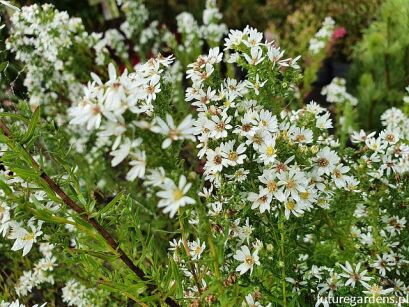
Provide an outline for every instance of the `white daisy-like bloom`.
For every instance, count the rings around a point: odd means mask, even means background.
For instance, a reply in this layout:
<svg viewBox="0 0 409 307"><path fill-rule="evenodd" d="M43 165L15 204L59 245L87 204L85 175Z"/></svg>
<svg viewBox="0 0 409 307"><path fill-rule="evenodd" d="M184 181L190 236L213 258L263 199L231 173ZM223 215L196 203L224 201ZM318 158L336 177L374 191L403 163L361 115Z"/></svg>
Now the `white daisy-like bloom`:
<svg viewBox="0 0 409 307"><path fill-rule="evenodd" d="M113 158L111 162L112 167L114 167L118 165L127 158L129 154L130 154L132 149L136 148L142 143L142 139L140 138L137 139L132 141L128 138L126 138L125 142L120 145L118 149L111 151L110 155L114 157Z"/></svg>
<svg viewBox="0 0 409 307"><path fill-rule="evenodd" d="M0 236L1 234L4 238L5 237L9 230L12 224L11 215L10 217L10 212L11 208L5 203L3 202L1 203L0 204Z"/></svg>
<svg viewBox="0 0 409 307"><path fill-rule="evenodd" d="M116 68L111 62L108 67L109 80L105 84L107 88L105 96L105 105L108 109L113 110L121 108L121 102L126 100L126 91L124 85L121 81L122 78L124 81L127 76L127 71L124 71L123 75L119 77L117 75Z"/></svg>
<svg viewBox="0 0 409 307"><path fill-rule="evenodd" d="M284 213L287 220L288 220L291 214L292 214L297 217L301 216L304 212L304 208L301 204L300 202L296 202L294 199L290 198L288 198L288 199L284 204L285 211Z"/></svg>
<svg viewBox="0 0 409 307"><path fill-rule="evenodd" d="M222 143L220 147L222 154L223 159L222 164L226 167L231 166L235 166L241 164L243 164L246 157L245 153L246 149L245 144L239 144L239 145L235 150L234 148L235 142L237 141L233 140L225 143Z"/></svg>
<svg viewBox="0 0 409 307"><path fill-rule="evenodd" d="M394 260L387 254L383 254L382 257L380 255L376 255L377 259L376 261L371 264L371 267L375 268L379 273L382 277L386 277L386 272L391 270L393 265L394 265Z"/></svg>
<svg viewBox="0 0 409 307"><path fill-rule="evenodd" d="M246 273L246 272L250 270L250 275L252 272L255 264L256 265L260 265L258 254L258 250L255 250L252 254L249 249L247 245L242 245L239 250L238 249L233 257L233 258L241 262L242 262L236 269L237 272L240 272L240 275L242 275Z"/></svg>
<svg viewBox="0 0 409 307"><path fill-rule="evenodd" d="M247 179L247 175L251 172L250 171L243 168L239 168L231 175L226 175L227 178L234 181L239 183L243 182Z"/></svg>
<svg viewBox="0 0 409 307"><path fill-rule="evenodd" d="M358 132L359 131L354 131L351 135L351 139L352 143L358 144L359 143L365 143L366 139L369 138L373 137L376 133L377 132L373 132L369 134L368 134L363 130L362 129Z"/></svg>
<svg viewBox="0 0 409 307"><path fill-rule="evenodd" d="M229 124L233 117L229 116L228 116L226 112L222 112L221 116L213 115L209 121L208 120L206 128L207 127L209 131L209 135L211 138L218 139L227 137L228 132L226 131L233 128L230 124Z"/></svg>
<svg viewBox="0 0 409 307"><path fill-rule="evenodd" d="M364 290L363 293L364 293L371 296L378 297L387 295L393 292L394 290L394 288L393 287L385 289L377 284L368 285L370 284L364 284L364 287L368 290Z"/></svg>
<svg viewBox="0 0 409 307"><path fill-rule="evenodd" d="M285 194L282 191L282 189L279 189L277 174L277 172L271 169L264 169L262 175L258 177L258 178L261 183L265 185L265 188L261 191L260 192L264 194L270 194L275 198L281 202L284 202L286 198Z"/></svg>
<svg viewBox="0 0 409 307"><path fill-rule="evenodd" d="M275 65L281 58L282 58L285 52L284 50L281 50L281 48L272 44L271 44L267 46L267 55L269 59L273 64L273 69Z"/></svg>
<svg viewBox="0 0 409 307"><path fill-rule="evenodd" d="M266 211L270 211L270 206L272 199L272 195L265 190L262 186L259 186L259 193L250 192L248 195L247 199L252 203L251 209L259 209L260 213L264 213Z"/></svg>
<svg viewBox="0 0 409 307"><path fill-rule="evenodd" d="M276 154L277 152L275 148L275 140L274 138L270 138L266 140L265 140L263 144L260 146L258 150L260 154L259 159L260 161L266 165L271 164L276 160Z"/></svg>
<svg viewBox="0 0 409 307"><path fill-rule="evenodd" d="M318 116L317 115L316 122L316 127L323 130L326 129L332 128L333 127L331 118L330 117L330 113L328 112L322 115Z"/></svg>
<svg viewBox="0 0 409 307"><path fill-rule="evenodd" d="M12 251L16 251L22 249L23 249L23 256L27 255L31 249L34 243L37 242L37 238L43 234L41 230L42 223L40 220L37 224L37 226L34 225L34 220L33 218L29 220L27 225L31 230L27 230L18 224L13 225L10 233L8 237L10 239L15 240L15 241L11 249Z"/></svg>
<svg viewBox="0 0 409 307"><path fill-rule="evenodd" d="M161 187L162 191L157 192L156 195L161 198L158 204L158 208L164 208L163 211L164 213L168 213L172 219L179 209L181 207L191 204L195 204L195 199L185 195L191 187L191 183L187 183L186 177L183 175L181 175L177 186L172 179L167 178L164 183Z"/></svg>
<svg viewBox="0 0 409 307"><path fill-rule="evenodd" d="M387 144L383 142L382 141L380 138L370 137L372 138L367 138L365 141L365 145L376 154L378 154L384 150L386 148Z"/></svg>
<svg viewBox="0 0 409 307"><path fill-rule="evenodd" d="M251 293L249 293L249 294L245 296L245 301L242 302L242 307L260 307L264 306L257 301L256 301Z"/></svg>
<svg viewBox="0 0 409 307"><path fill-rule="evenodd" d="M267 82L267 80L263 81L260 81L259 76L258 74L257 74L254 82L247 81L246 84L246 85L249 89L253 89L256 95L259 95L260 91L260 90Z"/></svg>
<svg viewBox="0 0 409 307"><path fill-rule="evenodd" d="M206 172L219 172L223 169L223 165L227 163L223 163L224 158L223 157L223 153L220 147L218 147L213 150L209 148L206 152L206 156L207 162L206 160L205 168Z"/></svg>
<svg viewBox="0 0 409 307"><path fill-rule="evenodd" d="M220 202L214 202L209 204L208 203L209 211L209 216L217 216L222 212L223 208L223 204Z"/></svg>
<svg viewBox="0 0 409 307"><path fill-rule="evenodd" d="M341 264L338 265L343 269L344 273L341 273L340 276L347 278L347 281L345 282L345 286L351 285L352 288L356 288L355 287L358 282L364 286L368 285L367 281L369 281L372 279L370 276L366 276L368 270L364 270L360 272L361 263L360 262L353 268L350 263L346 260L345 266Z"/></svg>
<svg viewBox="0 0 409 307"><path fill-rule="evenodd" d="M173 141L184 140L195 140L194 134L195 130L194 125L194 121L191 115L186 116L178 126L176 126L172 117L169 113L166 116L166 123L162 118L157 118L154 120L155 124L151 129L153 132L165 135L167 138L163 141L162 145L162 149L166 149L171 145Z"/></svg>
<svg viewBox="0 0 409 307"><path fill-rule="evenodd" d="M319 289L319 293L321 294L328 293L329 296L333 296L335 291L344 284L341 282L338 274L334 272L330 272L330 276L323 282L318 284L317 288Z"/></svg>
<svg viewBox="0 0 409 307"><path fill-rule="evenodd" d="M261 48L257 46L250 48L250 55L249 55L245 53L243 55L247 62L251 65L255 66L262 62L264 58L263 56L263 52Z"/></svg>
<svg viewBox="0 0 409 307"><path fill-rule="evenodd" d="M190 255L191 256L193 260L197 260L201 258L201 255L205 249L206 245L205 242L200 243L200 239L195 240L197 241L189 242L188 247L189 247Z"/></svg>
<svg viewBox="0 0 409 307"><path fill-rule="evenodd" d="M145 151L138 150L137 149L133 155L132 153L132 159L129 163L130 166L132 166L130 170L128 172L126 176L126 180L131 181L135 180L137 178L143 178L145 174L146 164L146 155Z"/></svg>
<svg viewBox="0 0 409 307"><path fill-rule="evenodd" d="M158 167L160 168L150 169L147 171L148 173L146 176L143 184L147 186L151 186L158 187L162 185L165 181L166 177L165 171L163 167Z"/></svg>
<svg viewBox="0 0 409 307"><path fill-rule="evenodd" d="M328 147L325 147L318 152L314 160L315 162L317 173L320 175L324 174L328 175L334 170L336 165L339 163L340 159L336 153L336 152L332 150Z"/></svg>
<svg viewBox="0 0 409 307"><path fill-rule="evenodd" d="M296 126L291 126L288 132L290 139L294 141L295 142L303 144L308 144L312 143L313 139L313 133L310 129L302 127L301 128Z"/></svg>
<svg viewBox="0 0 409 307"><path fill-rule="evenodd" d="M254 119L252 119L252 123L256 126L258 126L258 128L267 130L267 131L272 133L278 131L278 128L277 117L267 110L260 110L262 111L253 113Z"/></svg>
<svg viewBox="0 0 409 307"><path fill-rule="evenodd" d="M249 218L247 218L244 226L240 226L238 229L238 236L241 241L247 241L247 244L249 244L250 237L254 229L255 228L251 226L249 222Z"/></svg>
<svg viewBox="0 0 409 307"><path fill-rule="evenodd" d="M278 180L278 185L281 186L284 193L286 197L290 196L297 201L299 198L299 193L305 192L308 181L304 173L305 172L300 171L297 167L292 166L286 171L279 172L277 175Z"/></svg>
<svg viewBox="0 0 409 307"><path fill-rule="evenodd" d="M348 176L346 175L344 175L350 171L350 167L340 164L339 164L335 166L335 167L332 171L332 179L337 188L342 188L346 186Z"/></svg>

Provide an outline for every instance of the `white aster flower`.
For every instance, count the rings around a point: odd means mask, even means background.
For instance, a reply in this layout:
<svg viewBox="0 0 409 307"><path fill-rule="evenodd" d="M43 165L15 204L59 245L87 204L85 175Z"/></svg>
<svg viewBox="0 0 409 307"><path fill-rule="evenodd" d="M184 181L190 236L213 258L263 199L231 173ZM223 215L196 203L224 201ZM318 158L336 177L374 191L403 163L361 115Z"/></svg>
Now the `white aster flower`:
<svg viewBox="0 0 409 307"><path fill-rule="evenodd" d="M172 219L180 207L183 207L189 204L194 204L195 200L185 194L189 191L192 183L187 183L186 178L183 174L179 179L178 185L175 184L173 180L167 178L161 188L164 189L156 194L161 199L158 204L158 208L164 208L163 211L164 213L168 213Z"/></svg>
<svg viewBox="0 0 409 307"><path fill-rule="evenodd" d="M248 247L249 246L244 245L238 250L237 250L233 258L241 262L242 262L236 269L237 272L240 272L240 276L241 275L245 274L248 270L250 270L250 274L252 273L254 265L260 265L258 254L258 252L259 251L255 250L252 255Z"/></svg>

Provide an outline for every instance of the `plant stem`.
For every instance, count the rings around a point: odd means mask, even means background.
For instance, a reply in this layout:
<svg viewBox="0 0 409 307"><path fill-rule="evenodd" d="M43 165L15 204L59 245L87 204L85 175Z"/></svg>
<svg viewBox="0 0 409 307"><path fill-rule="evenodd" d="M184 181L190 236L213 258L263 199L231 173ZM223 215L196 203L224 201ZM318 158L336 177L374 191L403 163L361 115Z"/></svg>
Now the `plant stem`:
<svg viewBox="0 0 409 307"><path fill-rule="evenodd" d="M178 214L180 227L182 239L182 241L186 255L189 259L190 258L190 254L187 240L185 234L183 222L181 218L181 213L182 215L181 209L179 209ZM200 285L196 272L194 265L190 262L190 267L192 275L199 293L202 294L201 286Z"/></svg>
<svg viewBox="0 0 409 307"><path fill-rule="evenodd" d="M282 293L283 297L283 306L287 306L286 289L286 281L285 260L285 248L284 250L285 239L284 217L283 215L282 215L281 214L279 223L280 239L280 243L281 263L280 263L282 267L281 274Z"/></svg>
<svg viewBox="0 0 409 307"><path fill-rule="evenodd" d="M142 269L135 265L133 262L122 249L109 232L94 218L89 216L87 212L65 193L55 181L49 177L47 173L42 170L40 166L24 146L21 146L27 154L31 161L33 168L40 172L40 176L53 191L60 197L64 204L77 213L84 221L92 226L104 239L109 246L117 253L124 264L130 269L143 281L149 281L149 278L145 274ZM10 131L6 124L0 119L0 128L5 136L9 138L11 137ZM166 296L165 302L171 306L180 306L171 298ZM158 289L157 285L151 284L147 284L148 292L151 293Z"/></svg>
<svg viewBox="0 0 409 307"><path fill-rule="evenodd" d="M345 245L342 240L340 236L336 230L335 232L335 225L334 223L326 211L323 211L323 216L325 220L326 223L329 227L330 232L335 236L340 250L344 251L345 249Z"/></svg>

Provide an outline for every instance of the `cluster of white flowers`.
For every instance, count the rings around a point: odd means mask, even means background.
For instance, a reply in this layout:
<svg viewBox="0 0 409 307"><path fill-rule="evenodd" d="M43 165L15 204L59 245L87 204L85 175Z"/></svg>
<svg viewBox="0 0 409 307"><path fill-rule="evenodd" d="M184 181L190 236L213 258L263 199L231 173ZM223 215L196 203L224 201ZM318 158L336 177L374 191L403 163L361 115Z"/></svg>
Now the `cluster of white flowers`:
<svg viewBox="0 0 409 307"><path fill-rule="evenodd" d="M121 4L121 9L125 14L126 20L121 24L120 28L122 32L126 34L127 38L130 38L135 35L139 33L144 26L147 21L149 17L149 13L143 1L137 0L135 1L121 1L120 6Z"/></svg>
<svg viewBox="0 0 409 307"><path fill-rule="evenodd" d="M356 144L360 144L365 148L361 158L367 169L367 174L375 179L387 182L389 178L397 175L401 175L409 171L409 146L404 143L405 139L401 139L399 132L397 130L385 129L378 134L378 136L373 132L367 135L363 130L353 133L351 137L352 142Z"/></svg>
<svg viewBox="0 0 409 307"><path fill-rule="evenodd" d="M110 155L113 156L112 166L118 165L129 156L133 157L129 163L131 168L127 175L127 179L131 181L138 177L142 178L145 172L146 156L144 151L139 148L143 140L139 138L131 138L126 134L137 127L144 128L150 127L159 133L163 133L167 127L167 133L172 141L182 138L178 133L184 129L179 130L175 127L169 126L158 120L160 127L156 128L141 119L151 117L154 111L154 103L157 95L161 90L161 76L165 68L169 66L172 61L171 57L164 58L160 55L156 58L152 58L146 63L135 66L135 71L129 74L126 69L119 77L113 64L108 65L109 81L103 82L96 74L92 74L93 81L84 88L85 95L78 105L72 106L68 111L71 124L81 125L90 130L97 130L100 145L111 146ZM138 122L126 122L124 117L126 112L130 112Z"/></svg>
<svg viewBox="0 0 409 307"><path fill-rule="evenodd" d="M351 168L342 162L335 150L339 144L327 133L332 124L329 111L312 102L299 111L274 110L272 106L265 106L258 100L265 95L265 90L277 85L277 78L263 77L263 71L267 70L284 78L286 73L291 73L298 70L297 59L283 58L284 51L270 43L262 43L263 35L255 30L248 27L243 31L231 31L225 43L228 62L237 64L249 72L242 81L230 78L225 79L215 86L219 80L213 78L224 55L218 48L212 48L207 55L201 56L193 63L188 65L187 78L193 82L186 92L186 100L191 102L198 112L198 117L194 124L199 148L198 157L203 159L203 177L212 184L198 195L206 199L209 220L214 226L222 222L230 228L224 246L228 255L221 270L225 273L231 272L232 266L240 275L252 274L255 267L263 265L264 259L258 255L264 247L264 243L254 236L254 228L247 217L244 222L239 218L229 222L222 218L232 210L243 210L247 207L264 216L269 212L273 218L300 216L315 207L328 208L336 191L340 189L352 192L358 191L359 181L349 174ZM177 252L179 247L184 247L183 240L171 242L171 250L184 272L189 271ZM187 244L192 258L202 254L205 246L199 242ZM235 195L240 195L239 207L232 207L231 203ZM196 213L193 209L189 223L198 224ZM196 295L198 288L188 288L186 295ZM219 189L224 191L232 189L232 195L218 195ZM200 272L206 270L197 264L196 270ZM193 274L184 274L193 281ZM245 299L255 301L251 295ZM252 192L255 186L259 190ZM198 283L206 283L203 279Z"/></svg>
<svg viewBox="0 0 409 307"><path fill-rule="evenodd" d="M0 307L26 307L26 305L20 303L18 299L12 302L8 302L2 301L0 303ZM45 303L41 305L35 304L30 307L43 307L47 305L47 303Z"/></svg>
<svg viewBox="0 0 409 307"><path fill-rule="evenodd" d="M201 28L202 37L209 42L210 46L218 46L224 34L227 33L227 26L223 23L219 23L223 17L218 8L215 0L206 0L206 6L203 12L203 24Z"/></svg>
<svg viewBox="0 0 409 307"><path fill-rule="evenodd" d="M175 35L168 31L163 36L163 41L172 48L180 61L186 65L200 54L201 54L201 48L205 41L211 47L219 46L221 40L223 36L227 31L227 26L223 23L221 23L222 15L217 7L215 0L207 0L205 9L202 17L203 21L203 25L200 26L191 13L185 12L180 13L176 18L177 24L177 31L180 35L182 39L178 39Z"/></svg>
<svg viewBox="0 0 409 307"><path fill-rule="evenodd" d="M331 38L332 37L335 25L335 21L330 17L326 17L323 22L322 26L314 36L314 37L310 39L309 45L309 49L313 54L317 54L326 47L326 46L328 42Z"/></svg>
<svg viewBox="0 0 409 307"><path fill-rule="evenodd" d="M149 13L142 0L136 0L131 1L123 1L117 4L121 5L121 11L123 11L125 15L125 20L120 26L121 31L125 34L126 38L134 43L133 48L135 52L139 52L150 42L154 43L150 46L151 50L144 50L147 51L153 51L156 55L156 49L157 51L160 39L158 39L159 35L158 26L159 22L155 20L150 23L149 25L145 26L149 18Z"/></svg>
<svg viewBox="0 0 409 307"><path fill-rule="evenodd" d="M70 18L66 12L58 12L51 3L40 6L35 4L30 6L24 6L21 11L16 11L11 19L12 25L10 32L10 36L6 42L6 48L15 53L15 58L24 63L26 75L24 83L28 90L31 104L38 105L56 100L63 88L67 99L74 100L81 91L81 84L75 73L75 50L91 50L99 39L100 35L94 33L90 35L85 31L81 18Z"/></svg>
<svg viewBox="0 0 409 307"><path fill-rule="evenodd" d="M77 281L71 278L62 289L62 298L63 302L70 306L79 306L77 307L86 306L95 306L92 300L92 295L95 295L96 289L88 288L81 284Z"/></svg>
<svg viewBox="0 0 409 307"><path fill-rule="evenodd" d="M222 55L217 48L210 50L209 55L200 57L195 63L189 65L188 76L193 82L192 87L187 89L186 99L196 106L199 117L195 124L199 141L199 157L205 156L204 177L218 187L224 182L245 182L251 171L252 178L258 174L258 191L248 193L248 201L252 203L252 208L264 213L266 211L275 211L282 206L288 219L291 214L298 216L309 210L316 204L327 206L334 188L341 188L353 190L357 183L353 177L347 175L349 168L341 163L340 156L325 143L327 136L327 129L332 127L330 114L315 103L311 103L304 109L290 113L282 112L278 117L258 103L256 99L263 86L270 86L266 80L261 81L258 75L250 79L242 81L226 79L220 89L212 89L207 82L215 69L214 65L221 61ZM251 66L263 65L267 62L273 69L277 62L276 70L282 67L298 68L293 59L280 60L276 55L278 48L261 43L262 34L248 27L244 32L232 31L226 41L226 49L246 50L242 53L236 52L232 55L236 62L245 61ZM282 149L286 147L299 149L300 154L286 154L295 151ZM304 124L306 118L310 118L309 126Z"/></svg>
<svg viewBox="0 0 409 307"><path fill-rule="evenodd" d="M169 251L173 252L172 256L175 261L179 263L185 264L185 263L181 256L184 254L188 255L192 260L199 260L206 247L206 246L205 242L201 242L200 239L194 240L196 241L186 242L186 246L183 244L185 244L183 240L181 239L178 240L174 239L168 243L170 244ZM186 271L188 271L187 267L186 269L185 267Z"/></svg>
<svg viewBox="0 0 409 307"><path fill-rule="evenodd" d="M401 111L403 110L393 107L384 112L381 116L381 121L386 130L395 131L401 139L409 140L409 116Z"/></svg>
<svg viewBox="0 0 409 307"><path fill-rule="evenodd" d="M135 66L135 72L129 74L126 69L120 76L111 62L108 67L109 80L103 83L101 79L94 73L91 74L93 81L88 83L84 90L85 95L79 103L71 107L68 112L71 119L70 124L83 125L89 130L100 129L102 122L107 122L103 129L108 133L113 131L106 126L113 127L124 123L123 115L127 111L137 114L146 114L151 115L154 108L152 103L156 98L157 93L161 91L160 83L162 70L163 66L168 66L171 60L170 58L159 58L151 59L146 64Z"/></svg>
<svg viewBox="0 0 409 307"><path fill-rule="evenodd" d="M187 12L183 12L176 16L177 27L177 31L183 36L182 44L177 45L178 50L182 53L188 53L188 54L192 52L192 48L197 48L196 44L202 45L202 41L200 41L200 28L197 22L192 14Z"/></svg>
<svg viewBox="0 0 409 307"><path fill-rule="evenodd" d="M351 228L351 236L355 239L356 261L354 265L347 261L343 264L338 264L334 267L312 265L310 268L307 263L309 255L301 255L298 262L293 271L293 277L287 277L287 282L291 283L294 288L295 292L299 293L303 290L313 290L317 295L317 305L328 306L328 299L343 292L345 288L360 289L362 295L375 296L392 294L398 297L405 297L409 290L408 286L403 282L409 274L405 268L409 265L407 254L409 247L402 244L402 238L407 222L405 217L401 218L397 216L388 216L387 210L381 209L379 213L382 219L373 224L367 206L363 204L358 204L353 216L357 220ZM380 204L393 205L393 198L380 200ZM380 253L376 246L381 244L387 248Z"/></svg>
<svg viewBox="0 0 409 307"><path fill-rule="evenodd" d="M128 48L125 43L125 37L116 29L110 29L105 32L103 37L98 41L94 47L95 50L97 50L96 55L97 53L96 63L100 65L104 63L106 58L105 56L109 51L105 48L110 48L114 53L116 55L121 59L128 59Z"/></svg>
<svg viewBox="0 0 409 307"><path fill-rule="evenodd" d="M337 77L333 78L333 79L329 85L323 87L322 91L321 92L322 95L327 96L326 98L328 102L338 104L343 104L347 102L349 102L352 106L356 106L358 104L358 100L353 96L346 91L346 80L342 78Z"/></svg>
<svg viewBox="0 0 409 307"><path fill-rule="evenodd" d="M201 27L189 12L177 16L178 33L182 34L181 45L169 31L164 40L173 44L175 51L186 55L185 60L200 50L206 40L211 49L187 66L186 77L190 85L181 100L183 110L162 101L172 99L167 87L178 82L182 89L183 59L173 64L173 56L158 56L120 73L112 63L108 65L108 80L91 72L91 79L85 87L70 69L75 59L70 55L77 45L98 51L95 62L102 64L110 48L119 58L128 59L127 39L136 39L143 44L156 38L158 24L154 22L146 29L147 11L141 1L117 1L127 18L120 30L110 29L103 35L87 34L80 20L57 11L50 5L25 7L13 16L12 36L7 45L26 66L27 74L26 82L33 106L56 98L56 83L66 83L70 100L75 102L67 111L70 124L84 129L78 134L73 127L66 128L73 136L72 144L80 153L91 142L92 149L87 154L91 167L95 156L110 155L112 167L127 165L125 179L144 189L134 196L157 200L157 207L172 219L178 214L181 236L170 242L169 253L186 278L181 283L185 300L199 298L216 271L229 286L239 278L243 279L235 290L246 287L241 296L243 306L261 306L267 299L262 298L253 281L263 281L266 266L283 269L281 276L265 284L275 289L277 279L284 291L291 287L294 297L305 293L317 295L317 305L338 294L344 293L403 296L409 292L408 278L409 248L403 238L408 226L405 210L407 199L396 198L397 191L406 189L409 166L409 116L399 109L391 107L382 114L381 121L385 129L378 133L354 132L351 136L352 147L345 150L329 131L333 126L330 111L312 101L296 111L281 107L293 97L300 68L298 58L285 58L283 50L273 42L263 42L263 34L248 26L243 30L231 30L225 40L224 51L216 47L226 31L215 0L207 0ZM0 236L14 240L11 251L21 251L24 257L41 238L39 249L42 256L31 271L24 271L14 288L18 297L25 296L44 283L54 284L53 270L57 261L41 221L33 217L24 222L14 218L15 206L2 201L0 205ZM345 232L350 235L351 251L345 251L343 246L323 262L316 259L321 247L343 245L332 237L314 235L327 227L338 227L326 221L319 225L315 213L325 214L340 204L339 199L346 195L355 201ZM96 291L71 278L62 289L62 300L69 306L95 306ZM357 106L358 100L346 91L346 80L335 77L321 92L334 106ZM186 177L181 163L170 170L157 162L173 155L170 164L179 160L190 141L196 144L198 159L188 156L199 166ZM319 54L333 36L335 21L328 16L310 43L311 54ZM306 246L314 246L306 254L288 253L298 258L293 265L286 262L285 245L294 239ZM29 195L52 212L56 214L58 205L47 199L46 192L34 191ZM241 78L230 77L220 80L223 62L241 71ZM5 174L3 179L14 194L13 184L21 184L24 180ZM11 303L1 302L0 307L21 306L18 300ZM295 226L307 229L306 233L299 235ZM186 115L191 106L195 109L195 115ZM184 230L185 214L190 225ZM275 250L275 244L280 244L280 251ZM68 224L67 229L73 231L74 226ZM52 77L44 76L54 70Z"/></svg>
<svg viewBox="0 0 409 307"><path fill-rule="evenodd" d="M15 286L15 289L18 296L25 296L29 293L31 293L33 289L44 283L54 284L54 277L47 272L52 272L56 263L56 258L53 256L52 251L54 247L52 244L46 243L39 243L39 249L43 257L35 265L34 269L30 271L24 271L22 276L19 279Z"/></svg>

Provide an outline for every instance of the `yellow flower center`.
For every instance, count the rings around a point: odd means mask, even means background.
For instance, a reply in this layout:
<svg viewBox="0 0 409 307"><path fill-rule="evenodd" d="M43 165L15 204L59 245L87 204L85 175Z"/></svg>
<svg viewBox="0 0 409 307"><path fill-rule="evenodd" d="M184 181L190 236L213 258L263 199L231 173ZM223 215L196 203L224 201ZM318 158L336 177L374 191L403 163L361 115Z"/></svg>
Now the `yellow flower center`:
<svg viewBox="0 0 409 307"><path fill-rule="evenodd" d="M294 201L288 201L286 205L286 208L289 210L293 210L295 209L295 205L296 205Z"/></svg>
<svg viewBox="0 0 409 307"><path fill-rule="evenodd" d="M304 191L306 192L301 192L300 195L301 199L306 200L308 199L310 194L308 193L310 192Z"/></svg>
<svg viewBox="0 0 409 307"><path fill-rule="evenodd" d="M272 147L274 146L269 145L271 146L268 146L266 150L266 154L269 156L272 156L275 152L274 148Z"/></svg>
<svg viewBox="0 0 409 307"><path fill-rule="evenodd" d="M228 159L234 161L236 161L238 159L238 155L235 151L231 151L228 155Z"/></svg>
<svg viewBox="0 0 409 307"><path fill-rule="evenodd" d="M178 189L177 189L173 192L173 196L174 200L179 200L183 197L183 193L182 190Z"/></svg>
<svg viewBox="0 0 409 307"><path fill-rule="evenodd" d="M30 241L34 239L34 233L29 233L27 234L23 237L24 242L25 241Z"/></svg>
<svg viewBox="0 0 409 307"><path fill-rule="evenodd" d="M248 256L246 256L245 261L248 265L253 265L254 263L254 258L250 255Z"/></svg>
<svg viewBox="0 0 409 307"><path fill-rule="evenodd" d="M198 245L195 249L194 251L196 255L199 255L201 252L201 247Z"/></svg>
<svg viewBox="0 0 409 307"><path fill-rule="evenodd" d="M269 192L273 192L277 190L277 183L274 181L270 181L267 183L267 187L269 191Z"/></svg>

